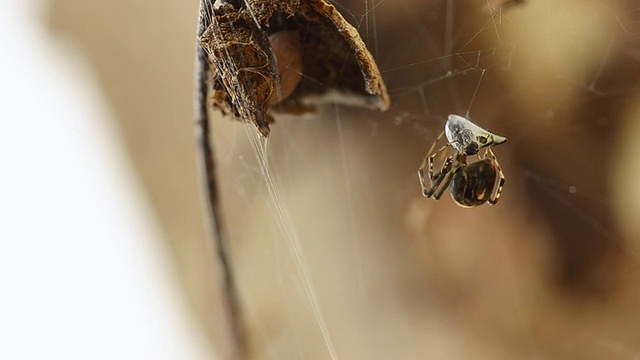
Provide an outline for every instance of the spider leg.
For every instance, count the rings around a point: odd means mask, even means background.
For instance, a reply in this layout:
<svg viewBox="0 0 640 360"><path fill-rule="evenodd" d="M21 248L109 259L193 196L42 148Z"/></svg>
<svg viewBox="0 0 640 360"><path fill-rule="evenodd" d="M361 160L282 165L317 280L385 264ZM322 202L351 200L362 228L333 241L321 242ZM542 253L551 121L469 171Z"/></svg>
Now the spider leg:
<svg viewBox="0 0 640 360"><path fill-rule="evenodd" d="M436 182L437 173L434 177L433 168L433 162L436 156L446 149L449 145L448 143L434 152L437 143L444 135L443 131L435 140L424 158L418 171L418 176L420 181L422 192L424 197L430 197L434 190L437 185L434 185ZM425 168L428 168L428 176L432 184L430 189L426 186L425 176L424 172ZM441 174L446 164L443 164L443 167L439 173ZM439 180L437 183L439 184Z"/></svg>
<svg viewBox="0 0 640 360"><path fill-rule="evenodd" d="M495 154L492 152L491 147L493 146L489 146L489 147L482 149L478 152L477 156L478 160L490 159L495 160L496 158Z"/></svg>
<svg viewBox="0 0 640 360"><path fill-rule="evenodd" d="M431 183L432 184L430 188L423 187L423 196L429 198L433 196L435 200L439 199L443 192L438 190L443 182L445 182L444 188L446 189L450 182L447 178L452 171L452 165L456 155L450 155L445 161L440 171L433 176L430 175ZM436 193L437 197L434 196Z"/></svg>
<svg viewBox="0 0 640 360"><path fill-rule="evenodd" d="M460 167L458 164L455 168L451 169L445 173L440 173L443 174L443 175L440 182L441 184L438 189L434 192L433 197L435 200L439 200L443 194L449 186L455 173Z"/></svg>
<svg viewBox="0 0 640 360"><path fill-rule="evenodd" d="M489 147L488 152L496 166L499 179L496 191L488 201L489 205L493 205L497 204L501 196L506 179L502 170L493 151Z"/></svg>

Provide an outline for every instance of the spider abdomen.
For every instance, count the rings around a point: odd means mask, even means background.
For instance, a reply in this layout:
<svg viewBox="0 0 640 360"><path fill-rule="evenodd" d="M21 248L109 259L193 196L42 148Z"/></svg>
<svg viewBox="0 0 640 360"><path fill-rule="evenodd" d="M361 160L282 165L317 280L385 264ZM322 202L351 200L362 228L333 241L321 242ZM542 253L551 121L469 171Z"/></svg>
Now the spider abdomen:
<svg viewBox="0 0 640 360"><path fill-rule="evenodd" d="M491 197L495 185L497 172L496 168L493 162L488 159L484 159L459 168L454 175L451 184L450 189L453 200L463 207L473 207L481 205L488 201Z"/></svg>

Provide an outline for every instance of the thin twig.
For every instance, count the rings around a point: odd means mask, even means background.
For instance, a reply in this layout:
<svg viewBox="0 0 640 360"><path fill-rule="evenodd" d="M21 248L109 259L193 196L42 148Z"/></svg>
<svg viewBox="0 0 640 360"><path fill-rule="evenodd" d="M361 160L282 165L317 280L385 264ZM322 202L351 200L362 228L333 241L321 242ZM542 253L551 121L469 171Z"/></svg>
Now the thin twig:
<svg viewBox="0 0 640 360"><path fill-rule="evenodd" d="M226 309L229 316L230 327L229 331L232 338L233 344L229 344L236 358L242 358L244 346L244 338L240 321L240 312L237 293L228 256L228 251L226 247L221 229L221 221L215 167L215 163L210 136L210 121L208 107L208 75L211 69L205 50L200 45L200 38L206 29L210 26L213 6L212 0L201 0L198 20L195 79L195 117L199 152L201 164L201 169L205 182L204 190L206 194L210 236L215 245L224 283L224 296L226 296Z"/></svg>

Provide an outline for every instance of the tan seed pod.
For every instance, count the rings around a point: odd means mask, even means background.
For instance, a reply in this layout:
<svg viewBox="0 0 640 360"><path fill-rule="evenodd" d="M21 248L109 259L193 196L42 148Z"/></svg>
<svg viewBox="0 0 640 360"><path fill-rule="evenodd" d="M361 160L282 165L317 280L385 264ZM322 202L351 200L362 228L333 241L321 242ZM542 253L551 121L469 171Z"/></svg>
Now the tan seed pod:
<svg viewBox="0 0 640 360"><path fill-rule="evenodd" d="M299 31L280 31L269 36L269 42L276 60L280 80L279 84L269 98L267 103L271 106L279 103L294 92L301 78L302 70L302 56Z"/></svg>

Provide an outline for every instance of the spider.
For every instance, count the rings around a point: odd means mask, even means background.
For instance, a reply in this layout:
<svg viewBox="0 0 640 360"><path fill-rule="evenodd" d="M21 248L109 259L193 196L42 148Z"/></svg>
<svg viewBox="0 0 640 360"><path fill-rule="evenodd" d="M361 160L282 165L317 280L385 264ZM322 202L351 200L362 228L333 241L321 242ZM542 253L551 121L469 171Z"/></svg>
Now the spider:
<svg viewBox="0 0 640 360"><path fill-rule="evenodd" d="M499 201L505 181L504 175L492 150L493 146L506 142L507 138L491 133L475 124L470 120L462 116L452 114L448 116L445 126L445 131L437 137L418 170L418 174L422 190L423 196L438 200L449 186L452 198L461 207L469 208L478 206L488 202L490 206L495 204ZM434 159L451 145L457 152L447 157L444 161L440 170L434 174ZM445 134L448 142L436 151L436 145ZM428 177L431 185L426 185L424 169L428 167ZM477 156L478 160L474 162L468 163L467 158L470 156Z"/></svg>

